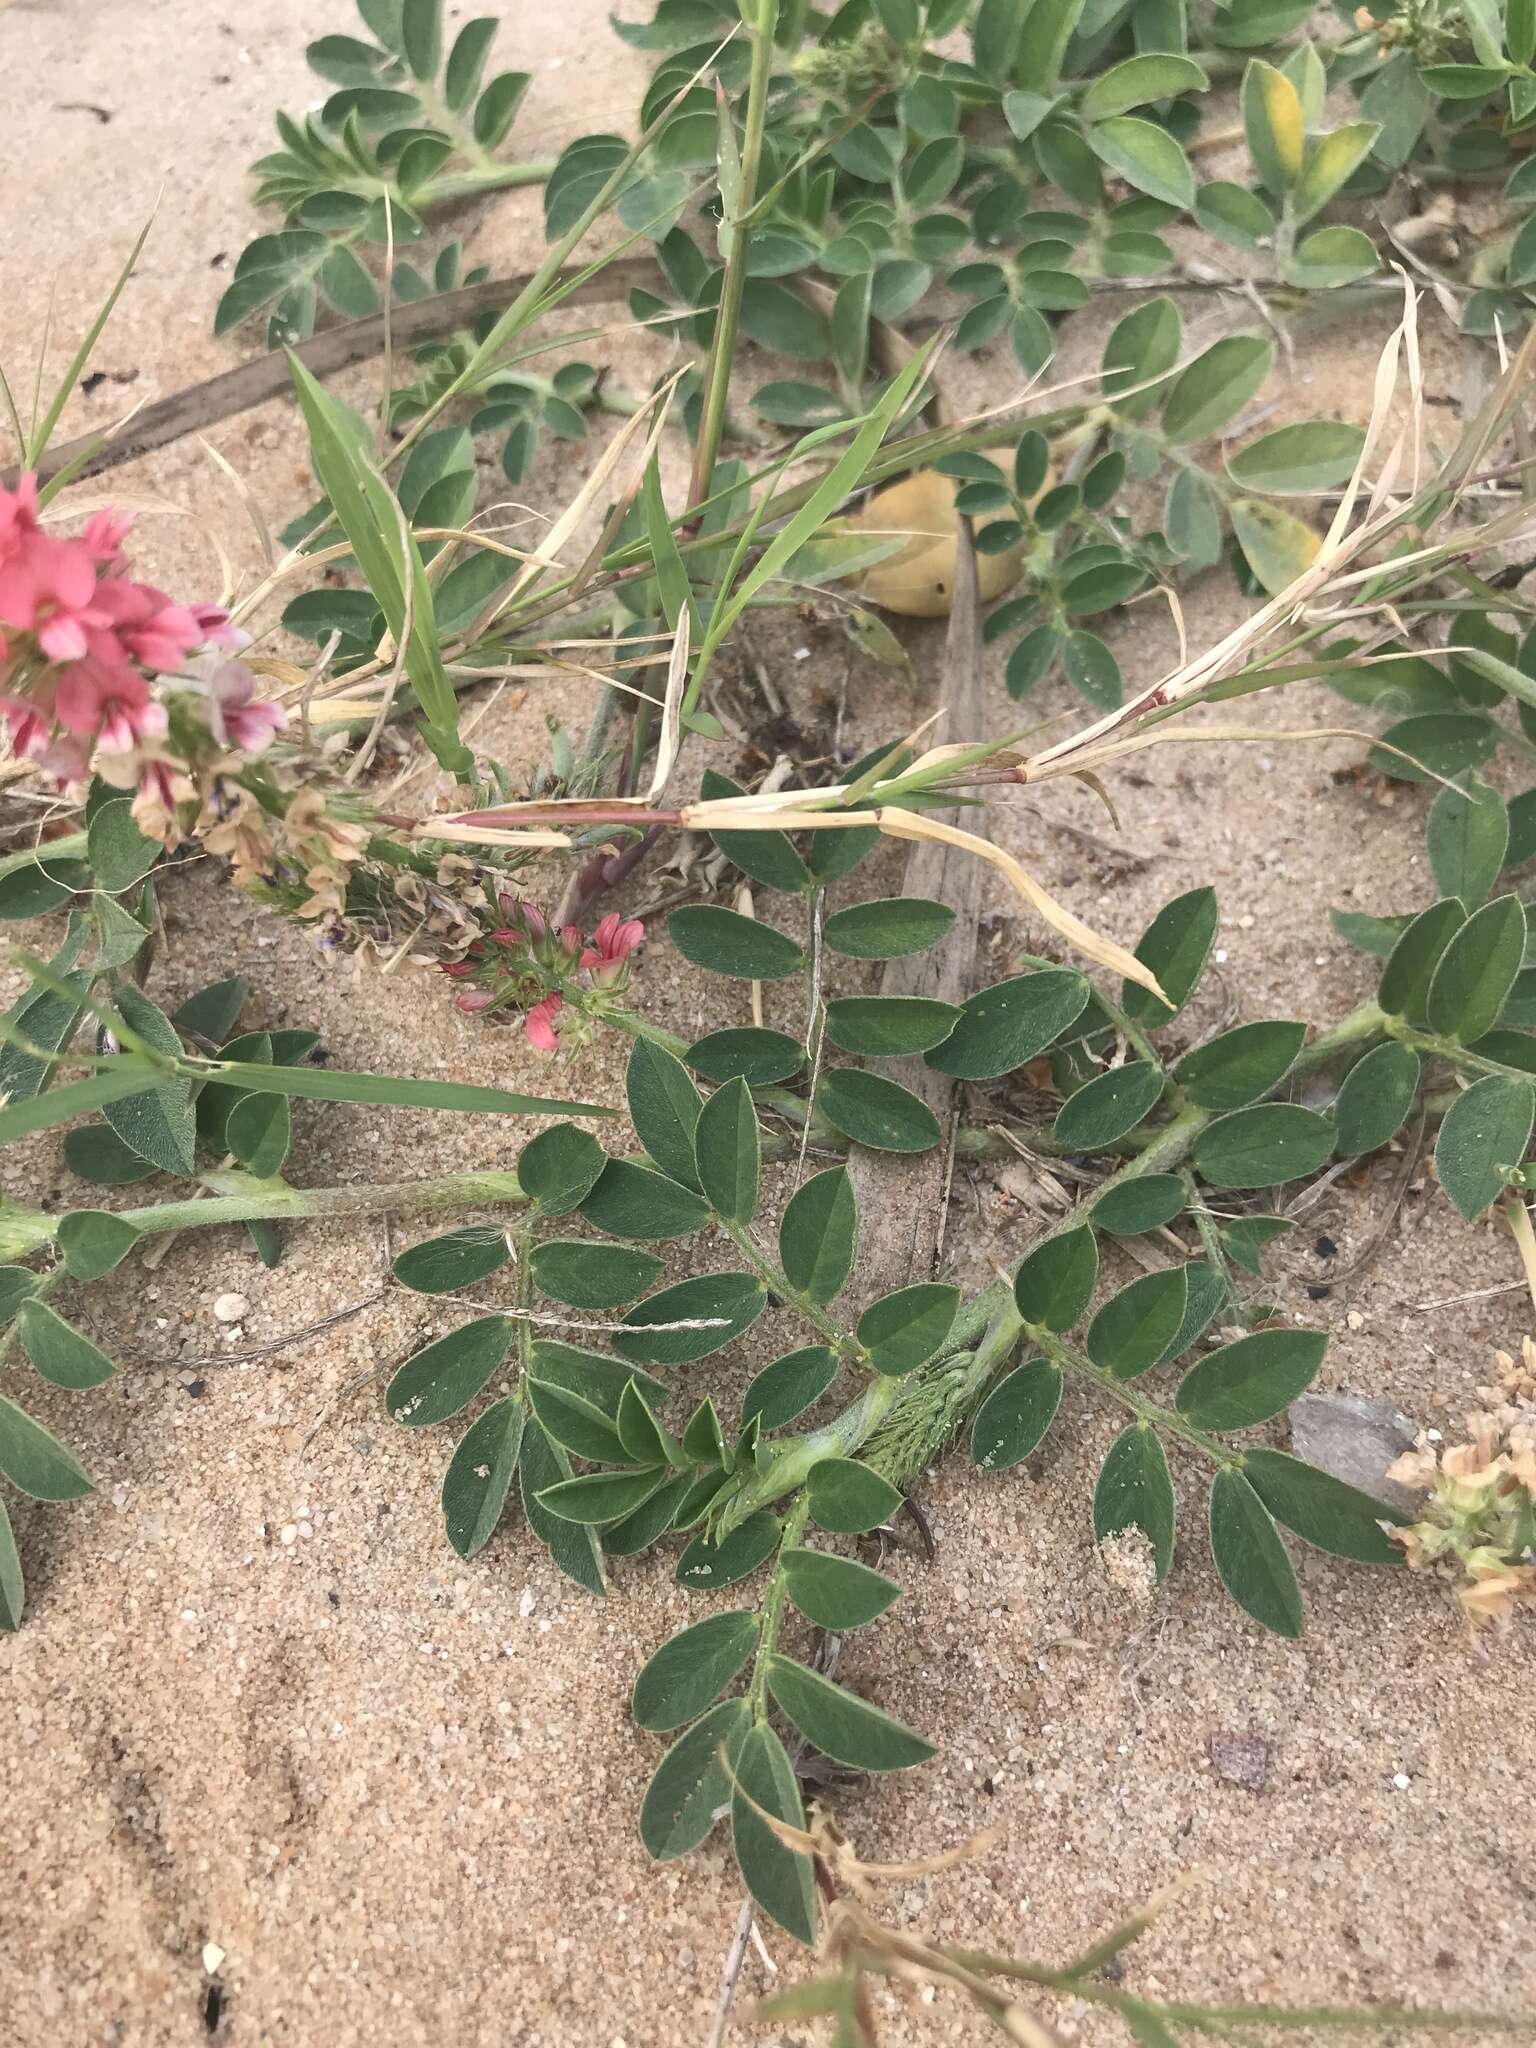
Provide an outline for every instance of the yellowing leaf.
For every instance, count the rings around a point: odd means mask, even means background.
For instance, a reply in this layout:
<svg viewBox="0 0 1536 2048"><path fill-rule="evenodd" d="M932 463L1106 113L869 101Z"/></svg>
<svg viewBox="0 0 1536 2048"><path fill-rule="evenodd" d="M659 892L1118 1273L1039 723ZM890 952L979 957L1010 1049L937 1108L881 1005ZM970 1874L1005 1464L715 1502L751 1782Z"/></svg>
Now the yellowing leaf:
<svg viewBox="0 0 1536 2048"><path fill-rule="evenodd" d="M1301 99L1290 79L1262 59L1251 60L1244 75L1241 97L1244 128L1252 159L1264 184L1277 194L1291 187L1302 173L1304 141L1304 120Z"/></svg>
<svg viewBox="0 0 1536 2048"><path fill-rule="evenodd" d="M1252 497L1235 500L1230 509L1234 531L1255 574L1268 593L1275 595L1287 588L1310 567L1322 547L1322 537L1302 520L1272 504Z"/></svg>
<svg viewBox="0 0 1536 2048"><path fill-rule="evenodd" d="M958 543L957 482L934 471L920 471L880 491L846 523L868 534L908 535L907 543L897 552L868 570L854 585L862 597L902 616L943 617L951 610ZM1022 544L1003 553L977 556L978 592L983 603L996 598L1017 579L1023 554Z"/></svg>
<svg viewBox="0 0 1536 2048"><path fill-rule="evenodd" d="M1307 154L1306 163L1293 198L1294 215L1298 224L1306 222L1321 210L1364 161L1380 132L1379 123L1359 122L1344 126L1314 142Z"/></svg>

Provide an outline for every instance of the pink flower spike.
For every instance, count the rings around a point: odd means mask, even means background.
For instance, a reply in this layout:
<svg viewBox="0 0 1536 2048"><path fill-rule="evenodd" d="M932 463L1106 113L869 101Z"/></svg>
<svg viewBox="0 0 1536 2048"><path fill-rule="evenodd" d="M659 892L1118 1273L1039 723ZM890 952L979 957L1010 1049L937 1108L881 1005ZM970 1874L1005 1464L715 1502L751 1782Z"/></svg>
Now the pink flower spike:
<svg viewBox="0 0 1536 2048"><path fill-rule="evenodd" d="M558 1044L554 1021L563 1006L563 999L558 993L544 998L529 1011L525 1019L525 1034L530 1044L540 1051L554 1052Z"/></svg>
<svg viewBox="0 0 1536 2048"><path fill-rule="evenodd" d="M548 925L543 915L534 905L524 903L521 908L528 927L531 938L536 942L540 941L547 935Z"/></svg>

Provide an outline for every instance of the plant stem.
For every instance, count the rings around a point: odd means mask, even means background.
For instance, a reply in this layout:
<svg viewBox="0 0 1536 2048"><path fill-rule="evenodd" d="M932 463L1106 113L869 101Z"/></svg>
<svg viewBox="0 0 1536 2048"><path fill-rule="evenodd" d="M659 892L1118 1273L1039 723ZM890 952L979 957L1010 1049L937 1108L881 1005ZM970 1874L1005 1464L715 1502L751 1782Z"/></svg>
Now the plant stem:
<svg viewBox="0 0 1536 2048"><path fill-rule="evenodd" d="M759 1246L749 1227L726 1218L718 1218L721 1225L732 1240L746 1263L771 1293L787 1301L806 1324L820 1336L832 1350L850 1363L861 1364L867 1360L867 1351L857 1340L844 1331L806 1294L792 1285L783 1271Z"/></svg>
<svg viewBox="0 0 1536 2048"><path fill-rule="evenodd" d="M482 169L476 169L435 179L416 199L417 206L429 208L452 205L488 192L546 183L555 166L553 160L531 162L493 163Z"/></svg>
<svg viewBox="0 0 1536 2048"><path fill-rule="evenodd" d="M717 1542L755 1511L802 1487L816 1464L827 1458L853 1456L879 1426L905 1401L921 1395L926 1379L922 1376L878 1377L845 1409L820 1429L782 1444L774 1461L745 1487L718 1519ZM965 1375L965 1388L972 1396L983 1389L1017 1340L1023 1328L1010 1290L998 1287L970 1305L973 1312L985 1306L990 1320ZM952 1368L957 1354L952 1353L938 1364Z"/></svg>
<svg viewBox="0 0 1536 2048"><path fill-rule="evenodd" d="M84 858L87 852L87 834L83 830L31 847L27 847L0 858L0 879L42 861Z"/></svg>
<svg viewBox="0 0 1536 2048"><path fill-rule="evenodd" d="M788 1593L788 1576L782 1565L783 1552L799 1543L809 1517L809 1499L803 1494L791 1507L782 1524L778 1562L762 1603L758 1645L747 1698L757 1721L766 1719L768 1661L776 1649Z"/></svg>
<svg viewBox="0 0 1536 2048"><path fill-rule="evenodd" d="M689 508L699 507L709 494L723 431L741 307L746 277L746 260L750 231L747 219L755 201L765 126L767 96L780 0L757 0L757 20L747 25L752 49L738 187L731 210L731 238L712 346L689 493ZM722 123L732 119L728 106L722 106Z"/></svg>
<svg viewBox="0 0 1536 2048"><path fill-rule="evenodd" d="M298 1189L276 1180L263 1181L237 1171L208 1173L200 1178L211 1195L123 1211L124 1218L145 1235L221 1224L376 1213L388 1210L419 1214L486 1205L526 1201L515 1172L486 1170L395 1183ZM49 1218L50 1236L55 1235L57 1219Z"/></svg>

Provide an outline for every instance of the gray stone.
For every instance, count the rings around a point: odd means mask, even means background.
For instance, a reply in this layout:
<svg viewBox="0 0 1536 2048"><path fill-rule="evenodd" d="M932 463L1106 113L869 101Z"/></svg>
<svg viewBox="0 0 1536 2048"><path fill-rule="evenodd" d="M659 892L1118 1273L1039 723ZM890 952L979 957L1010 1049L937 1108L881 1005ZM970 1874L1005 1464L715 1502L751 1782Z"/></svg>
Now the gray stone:
<svg viewBox="0 0 1536 2048"><path fill-rule="evenodd" d="M1416 1425L1390 1401L1330 1393L1306 1393L1288 1409L1295 1455L1391 1506L1411 1512L1422 1506L1422 1496L1386 1478L1387 1469L1402 1452L1413 1447L1417 1433Z"/></svg>

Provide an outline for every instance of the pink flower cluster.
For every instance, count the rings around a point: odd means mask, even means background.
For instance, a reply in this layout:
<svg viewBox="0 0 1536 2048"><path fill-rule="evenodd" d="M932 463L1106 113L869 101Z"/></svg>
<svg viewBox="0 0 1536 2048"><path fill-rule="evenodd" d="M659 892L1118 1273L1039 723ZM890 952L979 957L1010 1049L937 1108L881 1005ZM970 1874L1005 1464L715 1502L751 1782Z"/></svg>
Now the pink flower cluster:
<svg viewBox="0 0 1536 2048"><path fill-rule="evenodd" d="M135 758L168 732L167 708L152 691L150 676L174 677L195 649L237 649L245 640L219 606L175 604L161 589L130 579L123 546L133 521L108 510L97 512L77 537L55 537L40 525L36 476L27 473L12 492L0 485L0 707L15 753L36 760L64 783L84 779L96 752ZM182 686L210 697L209 724L219 742L257 752L286 721L280 706L252 703L256 680L244 666L215 658L219 666L207 675L180 678ZM157 757L156 768L163 779L168 764Z"/></svg>
<svg viewBox="0 0 1536 2048"><path fill-rule="evenodd" d="M584 975L594 993L613 994L627 981L627 957L645 938L643 923L608 913L589 938L575 925L553 931L538 908L503 894L499 908L507 923L473 943L463 959L443 964L442 971L450 977L479 984L457 996L457 1008L470 1014L515 1001L525 1005L524 1031L531 1045L549 1053L559 1048L558 1021L565 1004L561 987Z"/></svg>

